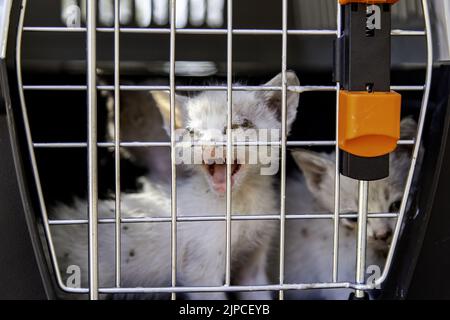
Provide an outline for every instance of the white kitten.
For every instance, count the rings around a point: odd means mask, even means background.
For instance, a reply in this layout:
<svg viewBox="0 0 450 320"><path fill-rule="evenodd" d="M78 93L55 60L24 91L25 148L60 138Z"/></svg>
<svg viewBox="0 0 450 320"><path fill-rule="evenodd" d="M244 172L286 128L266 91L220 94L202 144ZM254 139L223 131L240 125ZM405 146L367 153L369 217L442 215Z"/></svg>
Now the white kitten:
<svg viewBox="0 0 450 320"><path fill-rule="evenodd" d="M287 220L286 235L286 283L308 283L331 282L332 273L333 219L316 219L314 220ZM334 194L335 154L323 154L302 150L297 150L292 152L294 159L303 172L303 176L298 173L288 179L287 192L287 214L293 214L334 212ZM369 183L369 199L368 208L370 213L382 213L398 211L410 162L410 149L401 145L390 157L390 177ZM389 247L392 233L396 219L370 218L368 224L367 266L374 265L383 270L386 253ZM340 225L338 281L355 282L356 250L356 232L355 223L347 219L342 219ZM340 212L357 212L358 202L357 181L341 176ZM295 291L286 292L286 297L292 299L348 299L351 290L338 289ZM410 138L416 130L416 124L412 119L406 118L401 123L402 136ZM301 201L298 200L301 194Z"/></svg>
<svg viewBox="0 0 450 320"><path fill-rule="evenodd" d="M226 224L223 220L202 222L177 222L177 286L220 286L224 285ZM143 287L170 286L171 255L170 244L170 222L122 224L122 287ZM267 284L266 263L270 242L276 229L276 221L233 221L231 228L231 266L234 285L248 285ZM209 164L186 165L192 172L191 176L177 182L177 216L225 216L226 200L226 164ZM232 162L232 213L245 215L254 214L277 214L279 210L278 193L272 189L273 175L261 175L262 165L236 162ZM176 128L186 128L196 140L209 140L211 130L220 133L222 142L226 136L227 116L227 92L204 92L192 98L176 96ZM233 130L268 129L281 129L281 91L262 91L258 92L233 92L233 110L232 114ZM63 276L68 265L75 264L81 266L83 286L87 284L87 238L86 227L74 226L53 226L52 231ZM122 217L170 217L170 187L149 184L142 193L122 195ZM100 277L101 287L114 285L114 225L101 224L99 228L100 258ZM57 219L67 218L86 217L86 202L76 201L73 206L60 205L52 210ZM169 95L165 92L152 93L167 128L169 123ZM287 98L288 129L294 121L300 94L289 92ZM212 293L187 293L187 299L226 299L225 292ZM102 200L99 204L100 217L114 216L114 202L109 200ZM269 292L248 292L240 294L239 298L264 299L270 298ZM223 149L213 148L208 151L218 159L225 160ZM288 72L288 85L299 85L299 80L293 72ZM282 86L280 74L265 85L272 86ZM246 153L259 153L261 147L254 149L246 148ZM279 146L270 148L273 153Z"/></svg>

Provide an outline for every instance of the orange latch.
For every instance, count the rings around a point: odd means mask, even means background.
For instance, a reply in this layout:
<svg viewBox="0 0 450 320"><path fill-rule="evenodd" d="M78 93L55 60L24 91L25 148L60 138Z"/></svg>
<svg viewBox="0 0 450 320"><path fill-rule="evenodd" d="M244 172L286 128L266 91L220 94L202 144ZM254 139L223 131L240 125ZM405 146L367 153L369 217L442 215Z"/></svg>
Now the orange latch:
<svg viewBox="0 0 450 320"><path fill-rule="evenodd" d="M352 154L362 157L376 157L385 155L395 150L398 141L400 137L400 127L401 95L393 91L389 92L351 92L343 90L340 93L339 126L339 135L338 140L340 149Z"/></svg>
<svg viewBox="0 0 450 320"><path fill-rule="evenodd" d="M344 5L352 3L357 3L374 4L394 4L400 0L339 0L340 5Z"/></svg>

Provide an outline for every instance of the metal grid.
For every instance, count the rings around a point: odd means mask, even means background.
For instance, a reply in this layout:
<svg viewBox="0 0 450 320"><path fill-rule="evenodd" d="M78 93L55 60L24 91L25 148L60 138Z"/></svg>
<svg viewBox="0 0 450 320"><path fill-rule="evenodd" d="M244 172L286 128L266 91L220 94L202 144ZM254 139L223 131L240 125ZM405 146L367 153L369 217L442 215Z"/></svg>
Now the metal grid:
<svg viewBox="0 0 450 320"><path fill-rule="evenodd" d="M427 63L426 82L424 86L391 86L394 91L424 91L415 140L402 140L398 144L414 146L413 154L399 213L367 213L367 182L361 182L359 187L360 204L358 213L344 214L339 213L340 188L339 171L339 152L336 153L335 190L334 197L335 211L328 214L314 214L286 215L284 201L286 193L286 147L291 146L334 146L338 152L337 141L286 141L286 114L287 92L340 91L340 83L333 86L287 86L287 35L308 36L341 35L341 9L337 5L337 30L287 30L288 0L282 0L282 30L233 29L233 0L227 0L227 29L176 29L176 0L170 0L171 28L131 28L121 27L119 22L120 12L119 0L114 0L114 28L96 28L97 1L87 1L87 12L86 27L72 28L48 27L27 27L23 25L27 1L23 0L17 43L17 73L19 81L19 89L26 134L42 217L51 257L55 270L59 270L50 225L76 225L89 224L89 288L70 288L63 283L60 273L56 272L57 283L64 291L72 293L88 293L91 299L97 299L100 293L171 293L174 300L180 292L218 292L279 290L279 298L283 299L284 290L301 290L319 288L353 288L358 293L374 288L385 280L391 265L405 212L420 145L430 90L433 54L429 12L427 1L421 0L425 22L425 31L393 30L392 36L427 36ZM268 144L281 146L281 198L279 215L251 215L239 216L231 214L231 163L227 163L226 216L176 216L176 176L174 151L171 158L172 175L171 180L172 195L171 202L171 216L167 218L122 218L120 210L120 148L125 147L169 147L172 151L175 146L174 132L175 128L175 93L177 91L190 91L221 90L227 92L228 128L227 151L229 160L232 145L231 124L232 91L282 91L282 132L281 141ZM22 83L21 48L23 32L72 32L87 33L87 70L88 80L86 85L35 85ZM48 216L35 155L36 148L88 148L89 204L88 219L50 220ZM121 265L120 261L121 223L154 223L171 222L171 287L126 288L121 286ZM191 221L226 221L226 263L225 282L223 286L201 287L177 287L176 270L176 223ZM230 255L231 245L231 222L235 220L276 220L280 222L280 261L279 284L238 286L231 285ZM29 123L24 90L73 90L88 91L88 142L60 143L34 143ZM284 283L284 247L285 223L286 219L332 219L334 223L332 283ZM382 218L398 217L390 249L382 275L375 283L369 284L364 282L365 219L358 219L360 224L357 247L357 278L355 282L337 282L338 260L339 223L340 219L353 217ZM196 34L200 35L223 34L227 36L227 84L223 86L175 86L175 40L177 34ZM120 56L120 33L170 34L170 86L141 86L121 85L119 72ZM120 91L170 90L171 120L170 124L171 142L134 142L126 143L120 141ZM282 39L282 87L262 87L232 85L232 61L233 35L280 35ZM115 217L110 219L98 219L97 164L97 147L115 148ZM98 284L98 224L115 224L115 259L116 269L115 286L100 288ZM96 73L96 36L98 32L114 32L114 84L110 86L97 86ZM99 142L97 136L97 90L114 91L115 107L115 136L113 142ZM336 110L338 115L339 104L336 98Z"/></svg>

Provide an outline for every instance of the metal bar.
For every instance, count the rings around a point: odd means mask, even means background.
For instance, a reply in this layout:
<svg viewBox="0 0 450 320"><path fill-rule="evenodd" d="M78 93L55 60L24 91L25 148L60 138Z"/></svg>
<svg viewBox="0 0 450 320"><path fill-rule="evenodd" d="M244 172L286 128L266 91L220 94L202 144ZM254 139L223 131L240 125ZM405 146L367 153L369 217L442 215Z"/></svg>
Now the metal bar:
<svg viewBox="0 0 450 320"><path fill-rule="evenodd" d="M83 148L87 147L87 143L83 142L44 142L42 143L33 143L33 148ZM299 147L332 146L336 146L336 141L327 141L307 140L305 141L287 141L286 144L290 147ZM120 147L134 148L151 147L171 147L170 142L121 142ZM233 143L234 146L277 146L281 145L281 142L271 141L259 141L251 142L253 141L241 142L238 141ZM200 143L193 142L192 146L226 146L226 142L198 142ZM96 146L106 148L111 148L115 146L113 142L99 142ZM415 145L415 140L400 140L397 145Z"/></svg>
<svg viewBox="0 0 450 320"><path fill-rule="evenodd" d="M290 91L301 93L308 92L321 92L334 91L336 90L336 86L289 86L286 88Z"/></svg>
<svg viewBox="0 0 450 320"><path fill-rule="evenodd" d="M171 159L171 285L174 289L176 285L177 259L177 208L176 171L176 155L174 151L176 142L175 137L175 126L176 114L175 109L176 105L175 94L175 65L176 53L175 49L176 41L175 35L176 27L176 0L170 0L170 125ZM176 299L176 293L172 291L171 296L172 301Z"/></svg>
<svg viewBox="0 0 450 320"><path fill-rule="evenodd" d="M252 291L299 290L324 289L338 289L340 288L366 290L371 289L366 285L362 285L349 282L329 283L323 282L321 283L297 284L271 285L262 285L240 286L211 286L207 287L203 286L194 286L178 287L174 288L170 287L153 287L149 288L144 287L126 288L100 288L98 292L106 294L129 294L134 293L134 294L157 293L179 293L202 292L229 292ZM62 288L65 292L72 293L88 293L88 288L73 288L62 286Z"/></svg>
<svg viewBox="0 0 450 320"><path fill-rule="evenodd" d="M369 181L359 181L358 217L357 247L357 252L356 259L357 257L356 268L356 283L360 284L364 284L365 280L366 251L367 241L367 223L368 201ZM364 291L360 290L356 290L355 293L356 298L364 298Z"/></svg>
<svg viewBox="0 0 450 320"><path fill-rule="evenodd" d="M334 212L333 235L333 246L332 269L332 281L337 283L338 279L338 272L339 238L339 224L340 202L340 182L339 159L339 147L337 142L339 135L339 98L340 84L338 81L336 84L336 101L335 140L335 171L334 200ZM338 1L337 8L337 36L341 38L342 31L342 27L341 6Z"/></svg>
<svg viewBox="0 0 450 320"><path fill-rule="evenodd" d="M85 91L88 87L84 85L24 85L22 89L29 91L43 90L54 91ZM301 93L308 92L330 92L338 90L336 86L287 86L289 91ZM133 85L120 85L120 91L166 91L170 90L170 86ZM193 86L179 85L175 87L176 91L227 91L227 85L205 86ZM232 91L282 91L282 87L272 86L252 86L232 85ZM391 86L391 90L400 91L423 91L425 86ZM98 85L97 90L114 91L114 85Z"/></svg>
<svg viewBox="0 0 450 320"><path fill-rule="evenodd" d="M281 215L260 214L254 215L233 214L235 215L231 215L231 220L235 221L264 220L268 221L281 219ZM228 220L226 216L192 216L185 215L181 216L177 216L177 222L201 222L224 221ZM170 217L131 217L127 218L121 218L121 223L168 223L172 221ZM288 220L334 219L335 218L333 213L312 213L306 214L286 215L285 219ZM49 225L81 225L89 223L87 219L66 219L62 220L49 220ZM398 213L371 213L366 216L370 219L375 218L398 218ZM358 218L358 213L348 213L346 214L340 214L339 218L341 219ZM101 224L112 224L116 222L115 218L102 218L97 221ZM140 213L136 213L137 216Z"/></svg>
<svg viewBox="0 0 450 320"><path fill-rule="evenodd" d="M284 285L285 248L285 229L286 209L285 205L286 189L286 171L287 127L287 40L288 36L287 29L287 25L288 13L287 15L288 5L287 0L283 0L282 3L282 65L281 64L282 72L282 93L281 132L281 160L280 193L280 237L279 270L279 285ZM284 300L284 290L279 290L279 300Z"/></svg>
<svg viewBox="0 0 450 320"><path fill-rule="evenodd" d="M23 85L23 90L44 90L63 91L84 91L87 89L87 85Z"/></svg>
<svg viewBox="0 0 450 320"><path fill-rule="evenodd" d="M87 143L83 142L47 142L43 143L33 143L34 148L83 148L87 147ZM119 147L170 147L170 142L121 142ZM98 147L108 148L112 148L116 145L112 142L101 142L97 143Z"/></svg>
<svg viewBox="0 0 450 320"><path fill-rule="evenodd" d="M315 283L311 284L295 284L273 285L261 285L239 286L198 287L178 287L174 289L170 288L142 288L120 289L116 291L116 289L108 289L106 288L101 290L102 293L111 293L115 292L120 293L132 292L137 293L166 292L172 292L172 289L179 293L184 292L213 292L222 291L226 292L249 291L266 291L281 290L279 291L288 290L299 290L329 288L348 288L359 287L349 283Z"/></svg>
<svg viewBox="0 0 450 320"><path fill-rule="evenodd" d="M232 136L232 89L233 53L232 25L233 21L233 0L228 0L227 3L227 135L226 170L226 242L225 246L226 251L225 262L225 286L231 286L231 226L232 204L232 188L231 184L232 166L233 161L232 157L233 153Z"/></svg>
<svg viewBox="0 0 450 320"><path fill-rule="evenodd" d="M175 34L210 35L226 35L228 31L227 29L206 29L185 28L181 29L176 29ZM71 27L32 27L24 27L23 31L28 32L85 32L86 28L81 27L77 28ZM231 31L233 35L282 35L282 30L276 29L235 29ZM120 33L160 34L170 34L171 30L170 28L128 28L121 28ZM324 36L327 35L336 36L336 30L329 30L325 29L321 30L316 30L312 29L308 30L299 30L294 29L286 31L288 35ZM425 31L409 30L403 30L397 29L392 31L392 36L425 36ZM110 33L114 32L114 28L100 27L96 31Z"/></svg>
<svg viewBox="0 0 450 320"><path fill-rule="evenodd" d="M332 36L336 36L336 30L287 30L287 34L290 35L297 35L320 36L325 36L327 35Z"/></svg>
<svg viewBox="0 0 450 320"><path fill-rule="evenodd" d="M405 30L395 29L391 31L391 35L396 36L424 36L426 35L426 31L409 30Z"/></svg>
<svg viewBox="0 0 450 320"><path fill-rule="evenodd" d="M372 284L371 288L374 288L384 282L390 269L397 242L400 235L400 229L401 229L411 188L418 156L421 145L422 136L424 128L425 118L427 112L430 93L433 70L433 36L431 24L429 8L427 0L422 0L422 5L425 21L426 38L427 48L427 67L425 88L422 101L421 109L419 117L416 141L413 152L411 162L400 209L399 215L394 232L391 246L386 259L385 267L381 276Z"/></svg>
<svg viewBox="0 0 450 320"><path fill-rule="evenodd" d="M84 33L87 31L85 27L33 27L27 26L29 27L23 27L23 32L63 32Z"/></svg>
<svg viewBox="0 0 450 320"><path fill-rule="evenodd" d="M98 182L97 177L98 173L97 162L97 101L96 78L96 10L97 2L92 0L87 2L87 75L88 97L88 198L89 234L89 296L91 300L98 300L98 227L97 223L98 215L98 209L97 205L98 197Z"/></svg>
<svg viewBox="0 0 450 320"><path fill-rule="evenodd" d="M121 174L120 157L120 32L120 7L119 0L115 0L114 3L114 66L114 129L114 141L115 175L115 253L115 264L116 272L115 277L116 287L121 287L121 187L120 178Z"/></svg>
<svg viewBox="0 0 450 320"><path fill-rule="evenodd" d="M407 86L401 86L397 85L395 86L391 86L391 90L400 91L423 91L425 88L425 86L411 86L405 85Z"/></svg>
<svg viewBox="0 0 450 320"><path fill-rule="evenodd" d="M23 118L23 122L28 152L29 152L32 171L35 182L36 191L38 202L40 208L44 231L47 241L46 240L50 254L50 258L55 270L60 270L58 260L55 252L55 248L49 224L48 213L43 193L43 191L37 163L32 141L32 137L25 97L23 89L22 68L22 40L24 19L27 6L27 0L22 0L22 7L21 7L19 20L17 28L18 29L16 41L16 57L15 55L17 83L20 101L20 105ZM63 287L65 286L62 279L60 272L55 272L55 274L58 286ZM24 205L28 205L28 202L24 200Z"/></svg>
<svg viewBox="0 0 450 320"><path fill-rule="evenodd" d="M333 146L337 143L334 141L287 141L287 146L291 147L310 146Z"/></svg>

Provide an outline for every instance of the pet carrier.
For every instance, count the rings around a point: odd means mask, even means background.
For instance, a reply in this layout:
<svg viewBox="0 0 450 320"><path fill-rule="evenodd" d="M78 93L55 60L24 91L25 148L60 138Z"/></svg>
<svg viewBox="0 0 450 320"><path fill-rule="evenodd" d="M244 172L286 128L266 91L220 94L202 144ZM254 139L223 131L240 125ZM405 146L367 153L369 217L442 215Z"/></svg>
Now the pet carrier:
<svg viewBox="0 0 450 320"><path fill-rule="evenodd" d="M444 0L367 1L305 0L279 1L185 0L121 1L117 0L13 1L0 1L1 71L2 103L0 107L1 188L0 243L0 298L49 298L83 296L95 299L107 294L138 294L165 293L174 298L189 292L243 292L274 291L280 299L290 290L349 289L359 298L376 288L376 298L444 298L450 296L445 266L449 264L450 221L446 213L450 204L446 196L450 175L445 163L449 161L450 29L450 4ZM227 94L227 128L232 129L231 117L233 92L277 91L282 93L282 133L278 142L281 160L279 179L281 199L277 215L232 215L231 164L227 164L226 207L223 215L188 217L177 214L177 178L174 152L170 152L170 218L127 218L121 216L121 192L139 189L136 178L146 174L121 153L142 149L163 148L174 151L176 139L160 140L122 141L120 134L120 110L127 107L127 94L139 94L148 91L170 91L170 137L175 133L175 92L194 93L201 91L221 91ZM366 91L371 93L396 91L402 94L402 116L409 115L417 120L418 128L413 136L398 141L399 146L411 146L412 154L399 212L367 212L369 180L387 176L389 147L367 154L367 142L355 149L342 142L343 104L339 97L345 89L349 95L346 108L351 108L352 91ZM296 147L336 151L334 178L334 211L326 214L285 214L286 177L291 166L287 149ZM215 220L225 222L224 281L220 286L185 286L177 280L177 226L181 223ZM126 225L166 223L170 225L170 286L124 286L121 282L121 232ZM232 221L270 220L277 222L279 233L278 269L275 283L243 285L234 285L231 255ZM285 281L285 227L288 220L325 219L333 223L329 281L290 283ZM59 226L87 226L88 286L70 286L60 271L52 231ZM365 258L367 218L397 219L386 261L378 278L370 283L367 278ZM358 218L356 279L339 279L339 227L343 219ZM114 284L100 286L98 229L103 225L114 226ZM358 212L340 212L340 173L360 179ZM69 202L75 196L87 196L88 214L86 218L53 219L49 213L56 202ZM286 131L286 100L289 92L301 93L300 112L288 139ZM99 200L112 194L115 214L109 218L98 217ZM263 87L255 85L281 71L283 81L280 86ZM382 26L369 28L371 9L380 11ZM296 71L302 81L301 85L287 86L288 69ZM362 23L365 42L358 43L358 28ZM396 138L398 112L389 136ZM231 132L225 142L231 159ZM115 134L108 139L107 125L113 126ZM112 109L106 108L108 96L114 101ZM399 101L394 98L393 105L400 111ZM380 128L374 127L372 134L380 134ZM378 119L389 118L388 113L379 115Z"/></svg>

